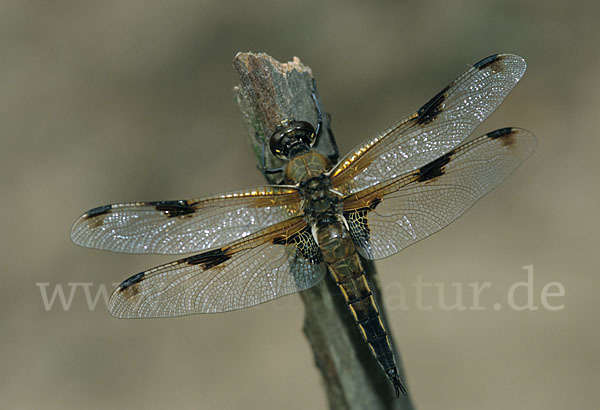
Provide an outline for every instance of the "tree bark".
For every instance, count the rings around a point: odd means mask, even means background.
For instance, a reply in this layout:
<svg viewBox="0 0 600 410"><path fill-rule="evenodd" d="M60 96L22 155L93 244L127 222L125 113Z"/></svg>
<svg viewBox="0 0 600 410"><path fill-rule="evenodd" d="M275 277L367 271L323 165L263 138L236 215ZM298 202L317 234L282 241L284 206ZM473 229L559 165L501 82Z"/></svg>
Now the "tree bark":
<svg viewBox="0 0 600 410"><path fill-rule="evenodd" d="M304 331L312 347L316 364L322 375L330 409L413 409L409 396L396 398L392 385L364 342L333 279L328 275L320 284L300 293L305 306ZM274 168L282 166L282 162L273 156L268 148L268 139L276 127L285 119L295 119L317 124L317 111L311 96L313 81L311 69L303 64L295 57L292 62L282 63L263 53L237 53L233 63L240 77L241 85L234 88L234 94L250 136L257 163L261 164L264 152L267 167ZM335 141L329 127L329 116L324 116L324 123L315 149L328 157L337 153ZM372 261L362 260L383 320L390 331L385 310ZM399 352L394 349L401 380L406 386L406 378L403 373ZM265 175L269 183L278 183L281 175ZM390 333L392 344L396 346Z"/></svg>

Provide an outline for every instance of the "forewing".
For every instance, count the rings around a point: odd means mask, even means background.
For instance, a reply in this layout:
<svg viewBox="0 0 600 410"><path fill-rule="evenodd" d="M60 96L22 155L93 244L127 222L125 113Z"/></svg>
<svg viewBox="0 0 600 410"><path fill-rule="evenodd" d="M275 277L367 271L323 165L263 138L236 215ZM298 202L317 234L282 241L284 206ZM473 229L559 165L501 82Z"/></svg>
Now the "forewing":
<svg viewBox="0 0 600 410"><path fill-rule="evenodd" d="M177 254L195 252L222 246L245 237L262 229L300 214L300 196L294 187L264 186L249 190L232 192L207 198L175 201L144 202L108 205L90 210L76 221L71 232L71 238L77 245L120 252L137 253Z"/></svg>
<svg viewBox="0 0 600 410"><path fill-rule="evenodd" d="M135 275L121 283L111 296L108 309L113 316L124 318L170 317L201 313L213 313L245 308L312 287L324 277L326 270L320 251L303 217L298 217L272 226L229 245L173 262Z"/></svg>
<svg viewBox="0 0 600 410"><path fill-rule="evenodd" d="M370 259L379 259L389 256L445 227L464 213L480 198L496 186L525 160L535 150L536 140L532 134L525 130L513 128L506 128L492 132L462 145L416 170L387 183L383 183L348 197L344 200L344 214L348 222L353 239L362 255Z"/></svg>
<svg viewBox="0 0 600 410"><path fill-rule="evenodd" d="M332 171L333 184L336 189L344 194L351 194L412 171L450 151L468 137L476 127L498 107L525 72L526 64L521 57L509 54L498 54L483 59L447 86L417 111L350 152Z"/></svg>

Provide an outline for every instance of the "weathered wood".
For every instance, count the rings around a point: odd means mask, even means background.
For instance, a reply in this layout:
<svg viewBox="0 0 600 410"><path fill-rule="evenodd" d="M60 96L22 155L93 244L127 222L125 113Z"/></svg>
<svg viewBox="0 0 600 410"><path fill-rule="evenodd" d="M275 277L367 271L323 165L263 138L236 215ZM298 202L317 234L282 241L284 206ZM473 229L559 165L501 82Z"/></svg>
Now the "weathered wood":
<svg viewBox="0 0 600 410"><path fill-rule="evenodd" d="M319 285L300 293L305 306L304 331L311 345L316 363L322 375L330 407L334 409L413 409L409 397L396 398L389 380L365 344L333 279L329 275ZM311 96L313 78L311 70L296 58L291 62L281 63L266 54L238 53L234 59L234 66L240 77L242 83L233 90L247 127L258 164L263 156L263 146L266 141L265 157L267 166L273 168L281 166L281 161L271 155L268 149L268 139L275 128L285 119L305 120L317 125L317 112ZM333 136L328 129L329 118L325 115L323 128L316 150L328 156L336 151ZM362 259L383 319L387 323L386 313L377 282L373 262ZM396 348L395 354L401 378L406 384L406 379L403 374L400 356ZM264 175L270 183L278 183L280 175Z"/></svg>

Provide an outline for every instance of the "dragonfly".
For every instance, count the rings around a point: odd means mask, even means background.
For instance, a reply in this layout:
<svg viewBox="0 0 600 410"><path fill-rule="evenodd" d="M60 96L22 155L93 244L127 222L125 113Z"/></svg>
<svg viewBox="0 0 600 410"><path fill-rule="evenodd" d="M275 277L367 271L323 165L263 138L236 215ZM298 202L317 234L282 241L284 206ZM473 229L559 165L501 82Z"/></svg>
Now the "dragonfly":
<svg viewBox="0 0 600 410"><path fill-rule="evenodd" d="M399 374L388 332L381 318L359 255L370 260L386 258L442 229L460 216L516 169L535 149L536 137L526 130L512 127L499 129L476 138L468 138L477 126L498 107L524 74L526 67L525 59L511 54L495 54L477 62L412 114L364 142L335 164L312 148L318 136L314 126L307 121L286 120L270 135L269 146L272 154L285 161L283 184L263 186L195 199L111 204L89 210L76 221L71 232L72 241L82 246L126 253L194 254L134 275L123 281L113 292L108 305L110 314L119 318L152 318L223 312L246 308L313 287L329 273L333 277L366 344L391 382L397 396L407 393Z"/></svg>

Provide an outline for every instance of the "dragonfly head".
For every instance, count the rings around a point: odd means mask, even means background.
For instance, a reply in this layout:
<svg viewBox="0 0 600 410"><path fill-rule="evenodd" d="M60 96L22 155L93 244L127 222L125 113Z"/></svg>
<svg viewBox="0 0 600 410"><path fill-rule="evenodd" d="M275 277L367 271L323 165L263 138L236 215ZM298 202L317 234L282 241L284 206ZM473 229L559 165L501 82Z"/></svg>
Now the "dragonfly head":
<svg viewBox="0 0 600 410"><path fill-rule="evenodd" d="M314 144L316 139L315 128L309 123L304 121L284 120L277 128L271 136L269 142L271 152L277 157L281 159L290 159L299 154L310 150Z"/></svg>

